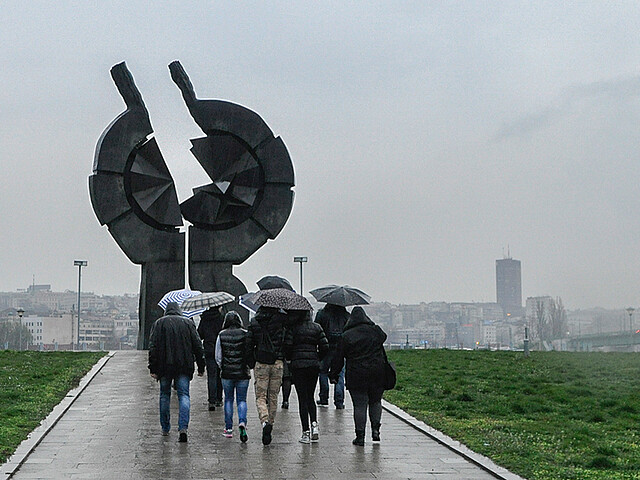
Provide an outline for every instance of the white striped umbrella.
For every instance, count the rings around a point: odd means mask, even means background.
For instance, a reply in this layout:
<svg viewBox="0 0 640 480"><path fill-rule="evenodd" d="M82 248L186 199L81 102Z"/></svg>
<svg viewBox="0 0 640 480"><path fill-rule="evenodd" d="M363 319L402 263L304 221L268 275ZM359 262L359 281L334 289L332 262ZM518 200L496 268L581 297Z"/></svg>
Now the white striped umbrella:
<svg viewBox="0 0 640 480"><path fill-rule="evenodd" d="M203 293L197 290L181 289L179 290L174 290L166 293L158 303L159 306L165 310L169 302L173 302L177 303L182 307L183 302L187 299ZM183 309L183 316L190 318L200 314L206 310L205 308L199 308L201 309L187 310Z"/></svg>

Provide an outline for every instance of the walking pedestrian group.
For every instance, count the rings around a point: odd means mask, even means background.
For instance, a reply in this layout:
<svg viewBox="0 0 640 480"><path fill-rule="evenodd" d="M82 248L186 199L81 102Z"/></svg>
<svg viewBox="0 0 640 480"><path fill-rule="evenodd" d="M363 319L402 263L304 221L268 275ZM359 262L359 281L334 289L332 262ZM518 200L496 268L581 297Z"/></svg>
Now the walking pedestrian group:
<svg viewBox="0 0 640 480"><path fill-rule="evenodd" d="M356 436L352 443L358 446L364 446L368 416L372 441L379 442L386 359L383 345L387 336L367 315L361 307L355 305L350 314L344 305L329 303L319 310L314 322L310 304L302 297L309 309L287 309L272 305L260 305L246 328L240 315L232 310L223 315L222 307L212 306L203 312L197 329L193 320L184 316L177 302L166 303L165 314L152 325L149 341L149 372L160 385L159 410L162 435L169 435L171 390L176 389L179 404L178 429L180 442L186 442L190 415L190 383L196 370L201 377L207 372L207 400L210 412L224 405L224 427L222 433L226 438L233 438L235 414L240 442L248 442L247 421L247 395L253 370L255 401L260 424L262 444L266 446L272 443L280 389L284 391L281 408L288 409L291 386L295 386L302 433L299 442L306 444L319 441L320 435L316 406L328 407L330 397L330 384L334 385L333 400L336 409L344 409L345 385L351 396ZM319 382L319 400L315 399L316 386ZM287 281L287 289L292 290Z"/></svg>

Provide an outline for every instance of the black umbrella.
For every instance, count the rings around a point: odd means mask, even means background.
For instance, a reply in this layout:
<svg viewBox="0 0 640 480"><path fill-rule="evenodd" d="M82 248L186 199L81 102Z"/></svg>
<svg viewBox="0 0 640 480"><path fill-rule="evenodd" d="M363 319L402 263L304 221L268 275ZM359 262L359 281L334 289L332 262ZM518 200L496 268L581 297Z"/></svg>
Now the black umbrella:
<svg viewBox="0 0 640 480"><path fill-rule="evenodd" d="M369 304L371 297L359 289L346 285L342 286L334 285L330 285L318 288L311 291L310 292L318 302L321 302L336 305L345 306Z"/></svg>
<svg viewBox="0 0 640 480"><path fill-rule="evenodd" d="M269 275L262 278L256 282L260 290L263 290L279 288L284 288L289 290L294 291L294 289L288 280L282 277L277 276L273 275Z"/></svg>

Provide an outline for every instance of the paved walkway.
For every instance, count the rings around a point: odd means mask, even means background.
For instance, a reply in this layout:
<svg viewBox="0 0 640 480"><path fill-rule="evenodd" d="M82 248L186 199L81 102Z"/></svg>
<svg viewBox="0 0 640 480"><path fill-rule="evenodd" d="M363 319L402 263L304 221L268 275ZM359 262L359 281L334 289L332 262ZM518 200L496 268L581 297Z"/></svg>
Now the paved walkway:
<svg viewBox="0 0 640 480"><path fill-rule="evenodd" d="M243 445L236 434L231 440L222 436L223 422L222 408L209 413L206 402L206 377L195 377L191 385L191 418L188 443L177 443L177 402L172 397L172 421L174 426L169 437L161 437L158 416L158 387L146 368L146 352L116 352L106 363L14 473L6 470L0 479L158 479L329 479L334 478L428 479L450 480L471 479L518 479L514 475L487 462L498 474L492 474L386 411L383 413L380 444L371 443L369 431L365 447L356 447L351 444L354 432L350 398L346 410L319 409L320 442L309 445L299 444L298 439L301 433L294 388L289 410L278 410L272 444L263 447L252 388L249 393L248 442Z"/></svg>

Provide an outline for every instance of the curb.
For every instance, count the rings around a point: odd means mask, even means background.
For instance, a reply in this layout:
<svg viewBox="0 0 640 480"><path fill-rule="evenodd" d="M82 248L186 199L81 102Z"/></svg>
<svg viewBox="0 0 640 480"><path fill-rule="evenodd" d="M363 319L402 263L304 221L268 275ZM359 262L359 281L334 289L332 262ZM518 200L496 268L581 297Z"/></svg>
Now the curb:
<svg viewBox="0 0 640 480"><path fill-rule="evenodd" d="M490 459L471 450L463 444L447 436L441 432L429 426L423 422L410 415L398 407L390 403L383 399L382 404L383 409L395 417L439 443L499 479L504 480L526 480L521 477L497 465Z"/></svg>
<svg viewBox="0 0 640 480"><path fill-rule="evenodd" d="M31 453L71 406L92 380L100 371L107 362L110 359L115 355L116 351L110 351L94 365L90 371L81 379L79 385L75 388L69 391L59 404L55 406L48 416L40 423L17 448L14 453L4 464L0 465L0 480L10 479L20 467Z"/></svg>

